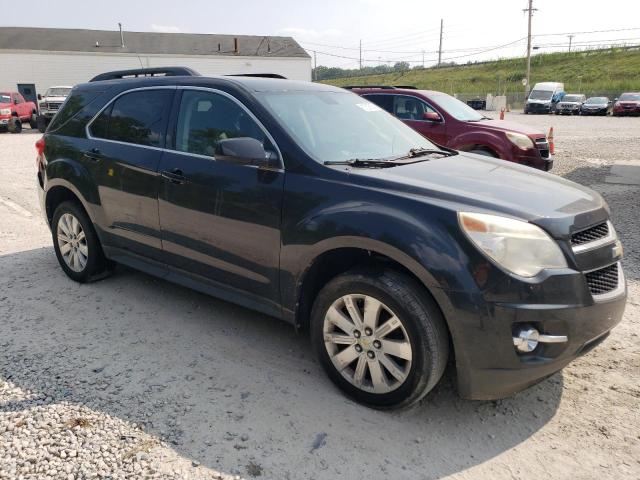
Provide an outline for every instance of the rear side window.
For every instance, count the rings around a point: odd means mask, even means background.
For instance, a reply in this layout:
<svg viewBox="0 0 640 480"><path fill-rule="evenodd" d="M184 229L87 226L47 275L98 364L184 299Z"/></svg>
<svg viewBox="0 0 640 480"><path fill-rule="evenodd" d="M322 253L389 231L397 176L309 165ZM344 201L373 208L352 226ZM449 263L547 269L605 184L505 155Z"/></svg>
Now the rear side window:
<svg viewBox="0 0 640 480"><path fill-rule="evenodd" d="M379 106L384 110L390 113L393 113L393 95L363 95L363 97Z"/></svg>
<svg viewBox="0 0 640 480"><path fill-rule="evenodd" d="M100 114L90 126L90 132L93 137L98 138L117 141L139 145L159 147L163 146L163 139L170 103L173 97L174 89L152 89L130 92L119 97Z"/></svg>

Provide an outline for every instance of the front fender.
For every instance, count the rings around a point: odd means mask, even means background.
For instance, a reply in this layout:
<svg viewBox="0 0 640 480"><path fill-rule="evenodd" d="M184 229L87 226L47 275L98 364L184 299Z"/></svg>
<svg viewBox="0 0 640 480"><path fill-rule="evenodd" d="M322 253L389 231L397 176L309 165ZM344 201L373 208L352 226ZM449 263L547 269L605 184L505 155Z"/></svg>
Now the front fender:
<svg viewBox="0 0 640 480"><path fill-rule="evenodd" d="M500 159L510 160L510 152L504 148L504 139L497 134L492 132L470 132L459 135L453 139L451 147L457 150L461 150L465 151L472 150L477 145L487 147L497 154Z"/></svg>

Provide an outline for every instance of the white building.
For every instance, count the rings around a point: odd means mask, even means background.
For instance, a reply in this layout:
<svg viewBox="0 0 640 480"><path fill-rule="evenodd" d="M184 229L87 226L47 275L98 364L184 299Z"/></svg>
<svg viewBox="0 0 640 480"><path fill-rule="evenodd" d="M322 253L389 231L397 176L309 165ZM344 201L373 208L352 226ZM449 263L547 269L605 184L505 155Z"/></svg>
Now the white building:
<svg viewBox="0 0 640 480"><path fill-rule="evenodd" d="M311 81L311 58L292 37L140 32L125 32L92 30L12 27L0 27L0 90L16 90L17 86L29 96L44 92L48 87L56 85L71 85L86 82L96 75L107 71L145 67L174 66L187 66L204 75L255 73L276 73L291 79ZM31 92L30 86L35 87L35 91Z"/></svg>

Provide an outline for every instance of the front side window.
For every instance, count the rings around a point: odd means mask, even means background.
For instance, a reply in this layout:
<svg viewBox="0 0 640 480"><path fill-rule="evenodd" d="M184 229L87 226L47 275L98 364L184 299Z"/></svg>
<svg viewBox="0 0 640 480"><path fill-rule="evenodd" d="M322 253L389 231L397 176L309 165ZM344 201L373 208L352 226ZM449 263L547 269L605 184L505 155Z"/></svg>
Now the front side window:
<svg viewBox="0 0 640 480"><path fill-rule="evenodd" d="M141 145L158 147L162 146L165 126L169 107L174 91L166 89L151 89L127 93L119 97L101 113L91 125L90 131L93 137Z"/></svg>
<svg viewBox="0 0 640 480"><path fill-rule="evenodd" d="M363 95L363 97L370 101L374 103L386 111L393 114L394 112L394 98L392 95L382 94L372 94L370 95Z"/></svg>
<svg viewBox="0 0 640 480"><path fill-rule="evenodd" d="M436 111L423 101L415 97L407 96L393 95L393 113L399 118L405 120L424 120L424 114L428 112L434 112Z"/></svg>
<svg viewBox="0 0 640 480"><path fill-rule="evenodd" d="M267 152L275 150L264 131L258 125L249 114L234 101L218 93L195 90L185 90L182 95L176 130L176 142L175 147L178 151L213 157L219 152L218 145L220 140L243 137L253 138L261 142Z"/></svg>
<svg viewBox="0 0 640 480"><path fill-rule="evenodd" d="M312 158L321 163L325 161L342 161L356 158L363 159L379 159L408 153L409 149L418 148L432 149L437 148L424 137L373 103L352 93L329 90L302 90L298 91L285 91L263 92L256 95L262 103L306 152Z"/></svg>

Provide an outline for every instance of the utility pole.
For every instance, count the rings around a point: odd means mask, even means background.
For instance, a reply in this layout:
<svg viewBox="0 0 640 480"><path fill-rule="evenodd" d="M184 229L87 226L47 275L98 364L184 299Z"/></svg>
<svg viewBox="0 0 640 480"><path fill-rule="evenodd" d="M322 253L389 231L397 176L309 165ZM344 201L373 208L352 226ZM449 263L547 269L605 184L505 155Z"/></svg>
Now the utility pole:
<svg viewBox="0 0 640 480"><path fill-rule="evenodd" d="M425 50L422 50L422 67L424 70L425 66Z"/></svg>
<svg viewBox="0 0 640 480"><path fill-rule="evenodd" d="M568 50L569 52L571 51L572 41L572 40L575 35L571 34L569 36L568 34L569 42L569 46Z"/></svg>
<svg viewBox="0 0 640 480"><path fill-rule="evenodd" d="M528 0L528 8L522 11L528 12L528 25L527 48L527 57L526 80L527 81L526 88L527 97L530 91L530 81L531 59L531 43L532 37L531 33L532 27L532 18L533 12L538 9L533 9L533 0Z"/></svg>
<svg viewBox="0 0 640 480"><path fill-rule="evenodd" d="M359 69L362 70L362 41L360 38L359 47Z"/></svg>
<svg viewBox="0 0 640 480"><path fill-rule="evenodd" d="M313 52L314 64L313 75L313 79L314 81L317 80L317 63L316 52L314 49Z"/></svg>
<svg viewBox="0 0 640 480"><path fill-rule="evenodd" d="M442 52L442 48L443 28L443 19L441 19L440 30L439 50L438 51L438 62L437 66L439 67L441 63Z"/></svg>

